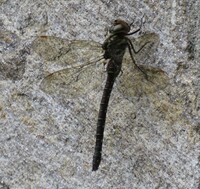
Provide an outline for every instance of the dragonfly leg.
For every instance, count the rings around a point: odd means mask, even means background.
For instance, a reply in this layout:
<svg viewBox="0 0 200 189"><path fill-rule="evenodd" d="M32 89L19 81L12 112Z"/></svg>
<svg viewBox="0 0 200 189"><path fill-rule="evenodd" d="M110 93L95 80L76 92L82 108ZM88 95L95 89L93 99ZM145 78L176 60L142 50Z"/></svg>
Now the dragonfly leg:
<svg viewBox="0 0 200 189"><path fill-rule="evenodd" d="M142 29L143 23L143 19L145 15L146 14L144 14L141 19L141 23L139 29L136 30L125 35L130 35L134 34L138 32ZM133 21L129 26L131 27L133 25ZM145 23L145 22L144 21L144 23Z"/></svg>
<svg viewBox="0 0 200 189"><path fill-rule="evenodd" d="M141 47L136 51L130 39L128 37L127 39L129 44L131 48L136 55L138 53L149 43L151 42L147 42L143 45L141 46L143 47Z"/></svg>
<svg viewBox="0 0 200 189"><path fill-rule="evenodd" d="M148 80L148 77L147 74L136 63L134 59L133 54L132 54L132 51L134 49L132 43L129 41L130 43L128 43L128 50L129 50L129 53L133 62L135 65L144 75L147 81ZM131 44L130 44L131 43ZM146 44L145 44L146 45ZM142 48L143 48L143 47ZM140 49L141 50L141 49ZM135 51L134 52L135 52ZM139 52L139 51L138 52Z"/></svg>

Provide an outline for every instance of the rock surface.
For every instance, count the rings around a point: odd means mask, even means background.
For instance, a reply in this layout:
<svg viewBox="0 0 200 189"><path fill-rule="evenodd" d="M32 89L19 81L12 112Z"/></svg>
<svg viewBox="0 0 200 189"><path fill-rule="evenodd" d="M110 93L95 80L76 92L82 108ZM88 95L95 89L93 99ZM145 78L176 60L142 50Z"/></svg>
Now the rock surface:
<svg viewBox="0 0 200 189"><path fill-rule="evenodd" d="M87 0L65 1L1 0L0 4L1 8L0 19L0 139L0 189L25 189L32 188L57 189L122 188L147 189L165 188L176 189L200 189L200 50L200 2L195 0L187 1L157 1L138 1L132 0L118 1L105 0L97 1ZM151 48L136 56L136 61L153 79L152 83L147 82L139 71L127 69L129 60L125 57L123 74L117 80L110 100L105 131L102 162L98 171L92 172L92 158L94 150L97 115L106 75L102 63L83 68L84 63L95 62L101 55L100 45L105 39L106 30L114 19L120 18L133 23L134 28L138 28L143 14L145 19L141 34L153 33L159 36L159 43L155 49ZM135 45L139 45L143 38L138 33ZM124 82L123 78L130 78L134 77L133 81ZM79 69L69 69L72 65Z"/></svg>

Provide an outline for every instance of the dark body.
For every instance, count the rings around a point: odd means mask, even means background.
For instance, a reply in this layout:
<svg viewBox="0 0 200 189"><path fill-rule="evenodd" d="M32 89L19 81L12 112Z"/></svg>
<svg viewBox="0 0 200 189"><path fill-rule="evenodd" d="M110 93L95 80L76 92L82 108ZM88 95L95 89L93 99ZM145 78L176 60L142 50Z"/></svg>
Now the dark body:
<svg viewBox="0 0 200 189"><path fill-rule="evenodd" d="M132 58L131 49L135 52L135 51L129 38L126 37L126 35L131 35L127 33L130 31L130 26L125 22L121 20L115 20L110 32L111 34L105 41L102 46L102 47L105 51L104 56L105 59L109 59L107 67L107 78L100 105L99 113L98 117L96 135L96 139L95 152L93 158L93 166L92 170L95 171L97 170L100 164L101 160L102 150L103 136L106 118L106 115L110 96L116 77L118 76L121 70L122 63L123 57L128 46L128 48ZM140 30L135 31L131 33L131 34L135 33Z"/></svg>

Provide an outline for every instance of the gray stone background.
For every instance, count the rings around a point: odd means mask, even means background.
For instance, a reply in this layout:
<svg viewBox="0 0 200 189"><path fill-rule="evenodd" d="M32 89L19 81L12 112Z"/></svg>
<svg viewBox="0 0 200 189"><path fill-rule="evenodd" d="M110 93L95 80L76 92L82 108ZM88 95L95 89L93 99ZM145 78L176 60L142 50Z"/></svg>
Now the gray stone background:
<svg viewBox="0 0 200 189"><path fill-rule="evenodd" d="M166 188L173 189L200 189L200 120L200 70L199 66L200 58L199 54L200 50L200 1L194 0L159 0L140 1L130 0L121 1L103 0L98 1L84 0L67 1L35 0L0 0L0 24L1 28L0 35L0 133L0 189L83 189L87 188L150 189ZM92 172L91 168L95 139L96 125L98 110L103 88L103 83L98 90L90 91L89 85L84 86L89 89L85 94L69 99L57 88L57 96L49 94L42 90L40 84L49 73L65 68L66 65L60 64L61 58L67 51L59 40L62 38L68 40L87 40L103 43L105 36L105 28L109 27L114 19L121 18L130 22L134 21L134 27L138 28L141 18L145 13L145 23L142 30L157 33L160 38L160 43L154 55L155 59L148 64L163 70L167 76L167 86L163 89L148 95L134 96L131 101L126 98L114 88L111 98L106 125L102 161L98 172ZM50 36L58 37L53 48L37 52L38 48L34 46L34 40L41 36ZM95 51L91 51L91 55L95 55ZM85 52L90 56L90 51ZM144 83L140 82L141 88ZM82 45L82 49L87 48Z"/></svg>

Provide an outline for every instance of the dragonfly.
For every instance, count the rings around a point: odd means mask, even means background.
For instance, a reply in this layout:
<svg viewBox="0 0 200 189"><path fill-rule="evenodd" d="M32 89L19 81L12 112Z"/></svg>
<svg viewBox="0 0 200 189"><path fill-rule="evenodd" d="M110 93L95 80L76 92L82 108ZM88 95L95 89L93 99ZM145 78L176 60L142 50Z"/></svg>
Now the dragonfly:
<svg viewBox="0 0 200 189"><path fill-rule="evenodd" d="M153 32L145 33L136 39L127 37L140 31L140 28L130 33L131 25L120 19L116 19L110 28L108 36L102 45L94 41L74 40L68 40L53 36L38 36L33 42L32 46L35 52L45 60L47 67L53 67L59 70L53 70L44 78L40 84L40 89L49 95L70 98L75 98L86 93L91 90L95 90L103 82L100 72L102 69L102 65L101 60L107 60L106 70L107 76L100 105L97 122L96 135L96 140L92 166L92 171L98 170L102 157L102 150L104 131L109 100L110 98L112 89L117 77L121 80L116 85L117 89L126 97L148 95L165 88L168 80L167 74L161 69L143 64L136 64L136 62L144 62L150 60L159 43L159 35ZM99 58L92 59L92 57L97 57ZM58 69L59 65L62 69Z"/></svg>

